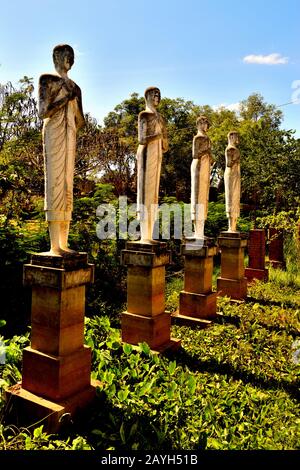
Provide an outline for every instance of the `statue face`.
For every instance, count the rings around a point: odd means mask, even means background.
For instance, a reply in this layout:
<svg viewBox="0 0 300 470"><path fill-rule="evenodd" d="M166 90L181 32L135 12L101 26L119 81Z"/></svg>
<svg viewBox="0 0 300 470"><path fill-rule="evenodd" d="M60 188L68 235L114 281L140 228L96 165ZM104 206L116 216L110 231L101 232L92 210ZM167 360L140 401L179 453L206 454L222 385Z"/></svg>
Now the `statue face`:
<svg viewBox="0 0 300 470"><path fill-rule="evenodd" d="M239 135L236 133L229 135L229 143L234 146L238 145L239 143Z"/></svg>
<svg viewBox="0 0 300 470"><path fill-rule="evenodd" d="M67 51L62 51L56 55L54 63L55 64L55 68L58 69L68 72L71 68L73 64L73 57L71 57L71 54Z"/></svg>
<svg viewBox="0 0 300 470"><path fill-rule="evenodd" d="M147 95L147 102L156 108L159 104L161 99L160 92L158 89L154 89L154 90L149 91Z"/></svg>
<svg viewBox="0 0 300 470"><path fill-rule="evenodd" d="M203 132L206 133L208 131L209 127L209 123L207 121L203 120L199 121L201 122L198 122L197 126L198 130Z"/></svg>

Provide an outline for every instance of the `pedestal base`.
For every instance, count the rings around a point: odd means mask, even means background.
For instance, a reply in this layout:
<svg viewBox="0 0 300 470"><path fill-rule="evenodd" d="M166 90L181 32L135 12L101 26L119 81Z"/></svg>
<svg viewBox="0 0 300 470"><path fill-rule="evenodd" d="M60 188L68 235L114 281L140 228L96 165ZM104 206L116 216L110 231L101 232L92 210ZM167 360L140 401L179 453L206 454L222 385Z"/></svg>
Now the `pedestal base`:
<svg viewBox="0 0 300 470"><path fill-rule="evenodd" d="M44 425L43 429L49 433L57 432L62 425L61 417L68 412L73 419L79 411L91 405L96 397L96 387L100 384L97 380L92 380L90 385L83 390L69 397L65 400L59 401L53 401L45 399L22 388L21 384L16 384L5 391L7 404L6 406L5 421L8 425L11 421L19 427L24 426Z"/></svg>
<svg viewBox="0 0 300 470"><path fill-rule="evenodd" d="M138 343L145 342L150 346L151 350L159 352L164 352L167 350L177 350L180 346L180 341L170 337L171 318L169 312L164 312L153 317L148 317L127 312L122 313L122 341L137 345Z"/></svg>
<svg viewBox="0 0 300 470"><path fill-rule="evenodd" d="M244 300L247 296L247 278L238 279L238 280L234 279L218 278L217 281L217 286L218 296L227 296L237 300Z"/></svg>
<svg viewBox="0 0 300 470"><path fill-rule="evenodd" d="M203 327L207 327L207 320L213 320L216 316L216 293L212 292L213 256L218 252L213 239L205 238L198 246L196 239L193 244L189 242L182 243L181 252L184 257L184 290L180 292L179 303L179 310L172 315L173 322L184 325L198 325Z"/></svg>
<svg viewBox="0 0 300 470"><path fill-rule="evenodd" d="M268 269L260 269L250 268L246 268L245 271L245 275L249 283L256 279L259 280L261 280L267 282L268 280Z"/></svg>
<svg viewBox="0 0 300 470"><path fill-rule="evenodd" d="M218 237L218 244L221 251L221 275L217 280L217 286L218 296L227 296L233 298L231 299L240 300L245 299L247 295L247 279L245 278L244 257L244 250L247 245L246 234L242 234L238 232L221 232L220 237Z"/></svg>
<svg viewBox="0 0 300 470"><path fill-rule="evenodd" d="M60 417L65 413L73 413L90 402L95 395L95 387L91 382L91 349L84 345L84 326L85 286L93 281L94 266L87 263L87 253L69 253L62 256L46 253L32 254L31 263L24 265L24 285L32 287L31 318L31 347L25 348L23 352L22 383L12 387L6 392L7 398L16 404L16 412L12 409L10 415L28 424L36 423L41 420L48 430L53 431L58 430ZM11 408L9 402L6 407Z"/></svg>
<svg viewBox="0 0 300 470"><path fill-rule="evenodd" d="M180 315L192 317L199 319L211 320L216 318L216 299L217 295L214 291L208 294L203 294L181 291L179 299L179 311Z"/></svg>
<svg viewBox="0 0 300 470"><path fill-rule="evenodd" d="M23 352L22 387L28 391L51 400L61 400L80 392L88 387L90 382L91 358L91 351L89 347L85 346L73 353L66 356L54 356L40 352L29 347L25 348Z"/></svg>

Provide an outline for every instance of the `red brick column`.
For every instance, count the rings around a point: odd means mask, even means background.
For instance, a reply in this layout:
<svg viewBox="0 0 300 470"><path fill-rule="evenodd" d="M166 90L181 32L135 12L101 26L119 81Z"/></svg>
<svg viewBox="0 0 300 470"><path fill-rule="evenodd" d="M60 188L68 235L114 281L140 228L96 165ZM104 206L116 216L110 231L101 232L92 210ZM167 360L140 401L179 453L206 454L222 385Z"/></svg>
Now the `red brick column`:
<svg viewBox="0 0 300 470"><path fill-rule="evenodd" d="M269 250L269 257L270 265L274 268L284 268L285 266L283 250L283 244L284 240L283 236L283 232L279 230L274 228L270 228L269 231L269 237L270 241Z"/></svg>
<svg viewBox="0 0 300 470"><path fill-rule="evenodd" d="M267 281L268 279L268 271L265 267L265 230L261 229L255 229L249 231L248 247L249 263L248 268L245 269L245 276L250 283L253 279L257 279Z"/></svg>

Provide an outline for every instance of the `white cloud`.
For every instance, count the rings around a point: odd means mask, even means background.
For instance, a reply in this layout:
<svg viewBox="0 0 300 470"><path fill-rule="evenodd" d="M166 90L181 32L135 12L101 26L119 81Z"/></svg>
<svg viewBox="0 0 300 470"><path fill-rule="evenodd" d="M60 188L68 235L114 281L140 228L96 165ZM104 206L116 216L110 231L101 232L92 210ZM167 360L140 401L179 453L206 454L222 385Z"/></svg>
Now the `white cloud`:
<svg viewBox="0 0 300 470"><path fill-rule="evenodd" d="M240 108L240 102L236 102L238 103L233 103L227 106L226 105L226 109L230 110L231 111L239 112Z"/></svg>
<svg viewBox="0 0 300 470"><path fill-rule="evenodd" d="M223 108L227 109L231 111L239 112L240 104L240 102L230 104L222 103L221 104L212 106L212 107L214 111L218 111L219 109Z"/></svg>
<svg viewBox="0 0 300 470"><path fill-rule="evenodd" d="M274 65L283 64L287 64L289 60L289 58L288 57L284 57L280 54L278 53L271 53L273 54L265 55L256 55L254 54L248 55L243 58L243 62L253 64Z"/></svg>

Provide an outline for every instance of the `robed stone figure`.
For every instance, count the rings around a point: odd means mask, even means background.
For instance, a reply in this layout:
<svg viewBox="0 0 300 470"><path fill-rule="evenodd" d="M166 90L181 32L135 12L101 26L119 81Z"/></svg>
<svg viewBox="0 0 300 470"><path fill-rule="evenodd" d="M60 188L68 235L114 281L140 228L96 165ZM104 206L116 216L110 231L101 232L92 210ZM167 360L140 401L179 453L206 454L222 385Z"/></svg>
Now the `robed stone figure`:
<svg viewBox="0 0 300 470"><path fill-rule="evenodd" d="M211 166L213 160L211 150L211 142L209 138L206 134L210 126L209 120L204 116L198 116L196 123L198 132L193 139L193 149L192 154L193 158L191 166L191 218L194 224L195 238L202 241L204 238L204 226L207 218L209 197Z"/></svg>
<svg viewBox="0 0 300 470"><path fill-rule="evenodd" d="M239 143L239 135L235 130L228 133L228 146L226 147L225 154L226 166L224 176L225 190L226 212L228 220L228 232L236 232L237 220L240 214L240 202L241 184L240 161L240 152L237 146Z"/></svg>
<svg viewBox="0 0 300 470"><path fill-rule="evenodd" d="M157 108L161 99L160 90L155 87L150 87L145 90L145 95L146 109L139 114L138 121L138 138L139 144L137 152L137 214L140 221L141 237L141 242L148 242L153 240L153 229L157 214L161 166L163 153L168 150L168 144L165 121L162 116L158 113Z"/></svg>
<svg viewBox="0 0 300 470"><path fill-rule="evenodd" d="M55 47L53 51L53 61L57 73L40 75L39 84L39 114L43 120L43 145L45 180L45 203L44 208L49 227L51 248L49 254L62 255L72 251L68 249L68 237L73 205L73 189L74 167L76 148L76 131L85 124L82 107L81 90L67 75L74 62L74 51L71 46L64 44Z"/></svg>

